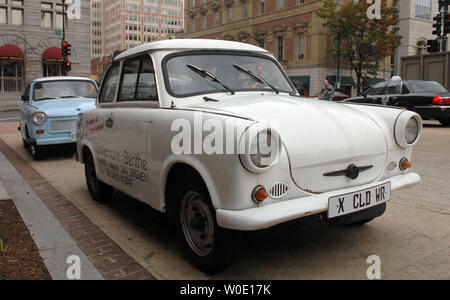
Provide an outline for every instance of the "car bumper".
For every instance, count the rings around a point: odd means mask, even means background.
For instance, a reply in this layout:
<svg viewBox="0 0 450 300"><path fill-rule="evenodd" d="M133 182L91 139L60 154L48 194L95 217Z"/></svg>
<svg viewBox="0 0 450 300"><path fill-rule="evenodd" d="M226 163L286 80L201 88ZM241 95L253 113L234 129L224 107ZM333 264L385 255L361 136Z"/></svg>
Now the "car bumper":
<svg viewBox="0 0 450 300"><path fill-rule="evenodd" d="M328 199L334 196L353 192L368 188L389 182L391 182L391 191L397 190L420 182L421 178L417 173L407 173L376 182L365 185L342 190L334 191L316 195L294 199L259 207L236 211L220 209L216 210L216 215L218 226L229 229L245 231L249 231L265 229L281 223L325 212L328 210Z"/></svg>
<svg viewBox="0 0 450 300"><path fill-rule="evenodd" d="M450 117L450 105L429 105L427 106L418 106L414 107L414 110L424 119L437 119L435 120L444 119L449 119Z"/></svg>
<svg viewBox="0 0 450 300"><path fill-rule="evenodd" d="M71 136L71 133L62 133L60 134L56 134L55 133L53 137L46 137L34 139L32 139L28 142L32 145L46 146L47 145L53 145L64 144L75 143L77 142L73 140Z"/></svg>

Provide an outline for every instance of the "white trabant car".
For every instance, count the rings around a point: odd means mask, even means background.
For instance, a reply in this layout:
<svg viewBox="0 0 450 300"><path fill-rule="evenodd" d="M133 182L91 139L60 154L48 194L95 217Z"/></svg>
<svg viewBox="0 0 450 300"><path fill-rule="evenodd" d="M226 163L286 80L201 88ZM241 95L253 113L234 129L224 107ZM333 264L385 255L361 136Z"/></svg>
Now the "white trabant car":
<svg viewBox="0 0 450 300"><path fill-rule="evenodd" d="M114 188L176 219L190 259L201 270L215 272L229 265L238 254L241 232L265 229L285 222L313 215L337 224L363 224L383 214L392 191L420 182L420 176L409 171L411 153L421 134L422 120L418 114L402 109L314 100L300 97L281 66L266 50L247 44L226 41L185 39L155 42L131 49L117 56L105 74L97 100L97 108L80 114L77 123L77 157L84 164L87 186L94 200L107 201Z"/></svg>

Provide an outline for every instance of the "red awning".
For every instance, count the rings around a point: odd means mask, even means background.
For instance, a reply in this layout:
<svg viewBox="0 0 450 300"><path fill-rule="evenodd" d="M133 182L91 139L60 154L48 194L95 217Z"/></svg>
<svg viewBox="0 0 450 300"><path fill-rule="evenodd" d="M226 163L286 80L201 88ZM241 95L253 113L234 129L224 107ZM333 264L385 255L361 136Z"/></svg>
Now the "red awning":
<svg viewBox="0 0 450 300"><path fill-rule="evenodd" d="M61 49L56 47L51 47L53 48L47 48L49 49L45 50L42 56L43 59L62 59L62 54Z"/></svg>
<svg viewBox="0 0 450 300"><path fill-rule="evenodd" d="M10 44L7 44L0 47L0 57L9 57L20 58L24 58L24 54L23 52L18 46Z"/></svg>

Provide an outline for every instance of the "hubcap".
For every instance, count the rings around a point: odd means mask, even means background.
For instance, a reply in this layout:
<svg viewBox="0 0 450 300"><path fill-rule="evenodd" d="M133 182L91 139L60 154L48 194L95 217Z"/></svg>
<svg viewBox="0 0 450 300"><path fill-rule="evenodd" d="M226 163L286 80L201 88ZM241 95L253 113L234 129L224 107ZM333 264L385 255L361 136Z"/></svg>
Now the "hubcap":
<svg viewBox="0 0 450 300"><path fill-rule="evenodd" d="M214 220L207 204L203 200L203 198L198 192L191 191L186 193L182 200L180 214L182 230L191 249L199 256L207 256L213 248L215 236Z"/></svg>

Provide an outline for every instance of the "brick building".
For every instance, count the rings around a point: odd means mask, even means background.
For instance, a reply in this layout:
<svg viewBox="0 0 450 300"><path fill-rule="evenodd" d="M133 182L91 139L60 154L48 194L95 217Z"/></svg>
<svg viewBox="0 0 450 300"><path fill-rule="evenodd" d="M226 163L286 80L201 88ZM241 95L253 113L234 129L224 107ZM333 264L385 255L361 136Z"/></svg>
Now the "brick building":
<svg viewBox="0 0 450 300"><path fill-rule="evenodd" d="M37 78L48 76L61 76L61 47L63 12L62 0L44 0L40 1L34 0L0 0L0 106L15 106L21 104L20 95L28 82ZM90 32L90 0L80 0L79 19L66 19L66 40L72 44L72 54L70 58L72 65L72 70L68 75L90 77L90 41L86 38Z"/></svg>
<svg viewBox="0 0 450 300"><path fill-rule="evenodd" d="M317 96L325 78L334 83L336 76L337 67L329 55L331 37L322 25L323 21L315 13L321 5L321 0L187 0L185 10L185 31L178 37L191 38L206 38L232 40L250 43L261 46L273 53L276 58L280 61L293 81L300 83L305 87L306 95ZM341 82L345 93L355 95L356 92L354 88L356 77L350 68L344 66L341 75ZM390 57L382 64L387 67L380 69L378 77L386 79L391 77Z"/></svg>

